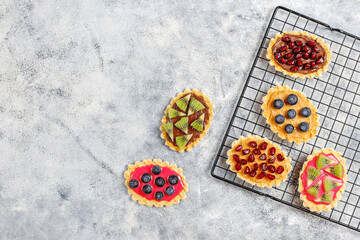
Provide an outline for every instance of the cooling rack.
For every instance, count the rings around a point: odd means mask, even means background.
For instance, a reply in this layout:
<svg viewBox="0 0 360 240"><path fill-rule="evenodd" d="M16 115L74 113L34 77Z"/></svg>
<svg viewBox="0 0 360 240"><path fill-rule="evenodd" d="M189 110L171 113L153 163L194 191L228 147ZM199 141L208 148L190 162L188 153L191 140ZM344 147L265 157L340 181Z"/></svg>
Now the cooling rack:
<svg viewBox="0 0 360 240"><path fill-rule="evenodd" d="M211 169L212 176L226 182L270 198L282 203L360 232L360 122L359 118L360 110L360 66L359 62L360 52L360 38L342 30L333 28L327 24L284 7L279 6L275 9L265 33L241 95L230 121ZM292 159L293 170L289 175L288 180L277 187L263 189L249 184L236 177L236 173L232 172L226 162L227 158L226 153L231 147L231 143L242 135L246 136L248 134L253 134L268 138L274 142L280 144L282 148ZM333 148L342 153L346 160L348 178L345 191L337 207L328 212L314 213L303 207L297 189L300 170L308 155L320 148ZM279 84L288 86L299 91L304 92L317 108L320 116L320 125L317 136L308 142L297 145L281 139L271 131L261 111L262 99L269 89ZM309 79L294 79L278 72L271 66L266 58L266 52L270 39L280 32L293 30L313 33L323 38L330 46L332 53L332 62L329 66L328 71L319 78Z"/></svg>

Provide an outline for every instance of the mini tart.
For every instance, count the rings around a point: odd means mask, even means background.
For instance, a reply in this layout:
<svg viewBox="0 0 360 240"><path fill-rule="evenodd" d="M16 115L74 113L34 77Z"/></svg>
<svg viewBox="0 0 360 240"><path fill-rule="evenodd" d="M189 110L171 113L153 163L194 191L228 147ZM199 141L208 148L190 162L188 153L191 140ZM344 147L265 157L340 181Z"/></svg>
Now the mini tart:
<svg viewBox="0 0 360 240"><path fill-rule="evenodd" d="M270 89L267 94L263 99L263 103L261 107L263 111L262 115L266 118L266 122L270 125L272 131L278 134L281 139L286 139L290 142L293 141L298 144L302 142L306 142L317 134L317 127L320 125L316 107L313 105L311 100L307 99L305 94L292 89L287 86L281 86L279 85L274 88ZM289 100L293 100L296 99L296 103ZM282 118L282 122L277 120ZM294 114L291 117L290 113ZM291 128L293 132L290 132Z"/></svg>
<svg viewBox="0 0 360 240"><path fill-rule="evenodd" d="M330 46L324 43L323 39L318 37L314 34L310 34L306 32L286 31L281 34L277 33L275 38L270 41L266 56L270 61L269 65L275 66L276 70L295 78L310 78L319 77L322 72L326 72L331 60L331 55Z"/></svg>
<svg viewBox="0 0 360 240"><path fill-rule="evenodd" d="M240 138L232 143L232 148L227 153L228 158L226 162L230 167L231 171L235 172L239 178L253 185L256 185L260 187L272 187L273 185L277 186L282 182L286 180L288 173L292 170L291 160L281 149L279 145L272 142L266 138L261 138L258 136L249 135L246 137L240 136Z"/></svg>
<svg viewBox="0 0 360 240"><path fill-rule="evenodd" d="M213 111L214 107L211 103L209 98L203 93L194 88L193 90L187 89L171 100L170 106L169 104L164 112L166 114L162 119L162 125L160 128L161 132L161 138L165 139L165 145L169 146L173 150L180 152L189 151L200 142L200 141L207 133L211 124L211 120L214 116Z"/></svg>
<svg viewBox="0 0 360 240"><path fill-rule="evenodd" d="M300 173L298 190L300 193L300 198L303 202L303 206L308 208L314 212L328 211L337 206L337 201L341 199L341 195L344 191L347 178L345 160L341 155L341 154L333 149L322 149L320 150L314 151L312 155L308 156L307 160L304 164ZM318 157L322 155L322 160Z"/></svg>
<svg viewBox="0 0 360 240"><path fill-rule="evenodd" d="M159 159L146 159L140 162L137 161L134 165L128 165L128 169L124 174L126 180L125 184L128 188L128 193L132 195L132 199L143 205L159 207L166 206L170 206L178 203L186 198L186 193L188 190L188 184L185 182L186 178L182 173L182 169L178 168L176 164L169 164L167 161L163 162ZM151 186L151 191L145 191L149 189L148 185Z"/></svg>

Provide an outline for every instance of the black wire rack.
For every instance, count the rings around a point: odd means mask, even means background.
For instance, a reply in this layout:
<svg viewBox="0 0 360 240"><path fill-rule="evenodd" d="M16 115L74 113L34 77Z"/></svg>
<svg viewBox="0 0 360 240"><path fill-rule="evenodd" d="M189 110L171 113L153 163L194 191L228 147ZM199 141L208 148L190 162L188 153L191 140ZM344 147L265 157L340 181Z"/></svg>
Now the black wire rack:
<svg viewBox="0 0 360 240"><path fill-rule="evenodd" d="M333 28L327 24L284 7L279 6L275 9L265 33L241 95L229 124L217 155L212 166L211 173L213 177L270 198L277 201L333 222L360 232L360 123L359 119L360 109L360 38L342 30ZM287 180L277 187L269 188L260 188L247 183L237 177L235 173L231 171L226 163L227 158L226 153L231 147L231 143L242 135L246 136L248 134L253 134L268 138L274 142L280 144L282 149L291 157L293 169ZM338 203L337 207L328 212L314 213L303 207L297 189L300 170L308 155L318 148L333 148L342 153L347 160L346 164L348 177L345 191L342 195L342 199ZM296 144L281 139L271 131L262 114L261 106L263 98L269 89L277 85L287 85L299 91L304 92L317 108L320 116L320 125L317 136L306 143ZM271 66L266 58L266 52L270 39L280 32L293 30L313 33L323 38L330 46L332 53L332 62L329 66L328 71L318 78L310 79L294 79L278 72Z"/></svg>

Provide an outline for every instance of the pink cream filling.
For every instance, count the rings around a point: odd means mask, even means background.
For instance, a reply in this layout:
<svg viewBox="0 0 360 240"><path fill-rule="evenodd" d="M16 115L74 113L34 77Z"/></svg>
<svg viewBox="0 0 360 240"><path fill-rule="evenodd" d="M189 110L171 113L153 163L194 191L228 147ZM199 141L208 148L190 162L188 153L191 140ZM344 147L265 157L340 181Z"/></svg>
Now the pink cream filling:
<svg viewBox="0 0 360 240"><path fill-rule="evenodd" d="M303 182L304 190L300 193L306 196L308 200L313 202L315 204L323 204L328 205L331 203L320 202L316 202L316 198L317 199L325 193L323 182L324 179L327 178L333 181L335 181L340 183L342 184L335 188L330 191L332 195L333 200L337 193L340 189L344 182L342 178L339 178L326 171L325 170L325 169L338 164L341 162L332 154L327 154L321 153L321 155L323 155L335 161L334 162L334 163L327 166L321 169L319 169L322 173L317 179L308 186L307 180L308 174L308 167L312 167L316 168L316 164L318 157L319 156L316 156L309 162L308 163L305 169L305 170L301 176L302 184ZM321 184L320 185L319 193L317 197L314 197L307 192L306 190L317 183Z"/></svg>

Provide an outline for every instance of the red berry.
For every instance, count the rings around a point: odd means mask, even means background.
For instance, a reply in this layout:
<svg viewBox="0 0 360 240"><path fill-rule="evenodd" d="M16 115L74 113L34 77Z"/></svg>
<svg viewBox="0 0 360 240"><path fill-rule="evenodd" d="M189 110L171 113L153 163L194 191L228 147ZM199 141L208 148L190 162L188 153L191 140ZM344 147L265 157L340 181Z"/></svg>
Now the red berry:
<svg viewBox="0 0 360 240"><path fill-rule="evenodd" d="M286 60L284 58L280 58L279 61L284 64L286 63Z"/></svg>
<svg viewBox="0 0 360 240"><path fill-rule="evenodd" d="M239 162L243 165L246 165L247 164L247 160L243 159Z"/></svg>
<svg viewBox="0 0 360 240"><path fill-rule="evenodd" d="M294 48L293 52L296 53L298 53L302 50L299 48Z"/></svg>
<svg viewBox="0 0 360 240"><path fill-rule="evenodd" d="M270 165L268 168L269 172L273 173L277 170L276 169L274 165Z"/></svg>
<svg viewBox="0 0 360 240"><path fill-rule="evenodd" d="M253 170L256 170L254 171L258 170L258 164L256 162L253 166Z"/></svg>
<svg viewBox="0 0 360 240"><path fill-rule="evenodd" d="M266 171L268 167L266 163L262 163L261 162L260 167L263 171Z"/></svg>
<svg viewBox="0 0 360 240"><path fill-rule="evenodd" d="M310 54L311 59L315 59L317 56L315 52L311 52L311 56Z"/></svg>
<svg viewBox="0 0 360 240"><path fill-rule="evenodd" d="M275 178L275 176L270 174L267 174L267 176L270 180L274 180Z"/></svg>
<svg viewBox="0 0 360 240"><path fill-rule="evenodd" d="M268 159L268 163L274 163L276 159L275 157L272 157Z"/></svg>
<svg viewBox="0 0 360 240"><path fill-rule="evenodd" d="M280 154L278 154L277 157L278 161L283 161L284 159L284 157Z"/></svg>
<svg viewBox="0 0 360 240"><path fill-rule="evenodd" d="M320 52L320 49L319 48L315 46L314 48L313 46L313 51L314 51L318 53Z"/></svg>
<svg viewBox="0 0 360 240"><path fill-rule="evenodd" d="M307 52L308 51L308 47L304 46L302 47L302 51Z"/></svg>
<svg viewBox="0 0 360 240"><path fill-rule="evenodd" d="M239 162L240 160L238 155L233 155L233 160L234 158L235 162Z"/></svg>
<svg viewBox="0 0 360 240"><path fill-rule="evenodd" d="M242 149L242 154L245 155L249 154L250 152L250 150L248 149L244 149L243 151Z"/></svg>
<svg viewBox="0 0 360 240"><path fill-rule="evenodd" d="M249 141L249 146L255 148L257 147L257 143L255 141L251 141L250 143Z"/></svg>
<svg viewBox="0 0 360 240"><path fill-rule="evenodd" d="M261 179L266 176L266 173L265 172L261 172L258 176L258 179Z"/></svg>
<svg viewBox="0 0 360 240"><path fill-rule="evenodd" d="M262 160L266 160L266 154L264 153L260 155L259 159Z"/></svg>
<svg viewBox="0 0 360 240"><path fill-rule="evenodd" d="M250 169L247 165L244 170L244 173L247 174L250 172Z"/></svg>
<svg viewBox="0 0 360 240"><path fill-rule="evenodd" d="M269 150L269 154L271 155L275 155L276 151L276 148L275 147L271 147Z"/></svg>
<svg viewBox="0 0 360 240"><path fill-rule="evenodd" d="M298 67L297 66L293 66L295 67L290 68L290 70L296 72L294 71L298 71Z"/></svg>
<svg viewBox="0 0 360 240"><path fill-rule="evenodd" d="M276 172L279 174L280 174L284 171L284 167L280 166L278 167Z"/></svg>
<svg viewBox="0 0 360 240"><path fill-rule="evenodd" d="M240 145L236 147L235 150L237 151L241 151L243 149L242 145Z"/></svg>
<svg viewBox="0 0 360 240"><path fill-rule="evenodd" d="M295 55L295 59L299 59L303 56L299 53Z"/></svg>
<svg viewBox="0 0 360 240"><path fill-rule="evenodd" d="M285 42L289 42L290 40L290 38L288 37L284 37L281 39Z"/></svg>
<svg viewBox="0 0 360 240"><path fill-rule="evenodd" d="M256 176L256 171L254 170L250 172L250 176L252 177Z"/></svg>
<svg viewBox="0 0 360 240"><path fill-rule="evenodd" d="M295 63L295 61L294 60L290 60L285 64L290 65L294 65Z"/></svg>
<svg viewBox="0 0 360 240"><path fill-rule="evenodd" d="M241 164L239 163L237 163L235 167L235 168L237 171L241 170Z"/></svg>
<svg viewBox="0 0 360 240"><path fill-rule="evenodd" d="M308 54L307 52L303 54L303 58L306 59L310 58L309 57L309 52Z"/></svg>
<svg viewBox="0 0 360 240"><path fill-rule="evenodd" d="M296 62L297 67L298 66L302 66L303 64L303 62L299 60Z"/></svg>
<svg viewBox="0 0 360 240"><path fill-rule="evenodd" d="M253 150L253 153L257 155L258 155L262 152L257 148Z"/></svg>
<svg viewBox="0 0 360 240"><path fill-rule="evenodd" d="M275 55L275 59L279 59L281 55L280 53L275 53L274 57Z"/></svg>
<svg viewBox="0 0 360 240"><path fill-rule="evenodd" d="M284 55L284 58L288 59L292 57L294 55L290 53L288 53Z"/></svg>
<svg viewBox="0 0 360 240"><path fill-rule="evenodd" d="M285 46L283 46L279 48L280 52L286 51L287 47Z"/></svg>
<svg viewBox="0 0 360 240"><path fill-rule="evenodd" d="M324 61L323 57L320 57L316 62L316 64L319 64L324 62Z"/></svg>
<svg viewBox="0 0 360 240"><path fill-rule="evenodd" d="M288 46L291 50L294 46L294 43L293 42L289 42L288 45Z"/></svg>
<svg viewBox="0 0 360 240"><path fill-rule="evenodd" d="M313 68L315 67L315 62L313 60L310 64L312 69Z"/></svg>
<svg viewBox="0 0 360 240"><path fill-rule="evenodd" d="M249 154L248 161L250 162L254 162L255 160L255 158L253 154L251 154L250 156Z"/></svg>
<svg viewBox="0 0 360 240"><path fill-rule="evenodd" d="M314 44L316 43L309 41L308 40L307 45L312 47L316 45Z"/></svg>
<svg viewBox="0 0 360 240"><path fill-rule="evenodd" d="M259 146L259 147L261 150L265 150L266 149L268 144L266 142L262 142Z"/></svg>
<svg viewBox="0 0 360 240"><path fill-rule="evenodd" d="M303 68L306 69L308 69L312 66L308 63L306 64L305 64Z"/></svg>
<svg viewBox="0 0 360 240"><path fill-rule="evenodd" d="M302 45L302 42L298 40L296 42L295 40L295 45L300 46Z"/></svg>

